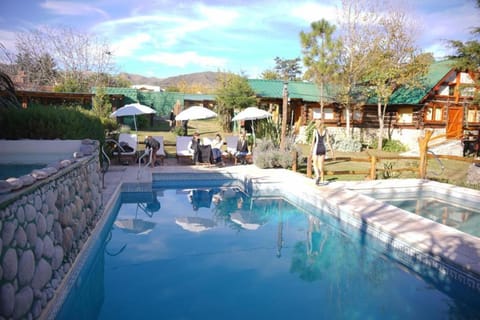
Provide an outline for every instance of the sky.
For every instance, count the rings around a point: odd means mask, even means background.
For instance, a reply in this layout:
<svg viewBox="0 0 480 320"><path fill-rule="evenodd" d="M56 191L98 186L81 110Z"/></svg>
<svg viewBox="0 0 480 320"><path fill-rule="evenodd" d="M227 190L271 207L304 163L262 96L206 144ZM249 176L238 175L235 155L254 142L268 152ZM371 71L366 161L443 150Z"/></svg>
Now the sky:
<svg viewBox="0 0 480 320"><path fill-rule="evenodd" d="M0 43L14 53L16 34L34 29L40 26L59 27L68 27L83 33L93 34L108 41L118 71L162 78L196 72L213 71L224 71L244 74L250 78L259 78L262 72L275 66L274 58L291 59L301 56L300 31L309 32L311 22L324 18L333 24L338 24L339 0L308 1L304 0L285 1L281 0L215 0L193 1L171 0L91 0L68 1L2 0L0 4ZM411 15L411 19L418 23L417 44L424 52L433 52L436 58L441 58L451 52L445 40L472 40L471 28L480 26L480 10L476 6L476 0L403 0Z"/></svg>

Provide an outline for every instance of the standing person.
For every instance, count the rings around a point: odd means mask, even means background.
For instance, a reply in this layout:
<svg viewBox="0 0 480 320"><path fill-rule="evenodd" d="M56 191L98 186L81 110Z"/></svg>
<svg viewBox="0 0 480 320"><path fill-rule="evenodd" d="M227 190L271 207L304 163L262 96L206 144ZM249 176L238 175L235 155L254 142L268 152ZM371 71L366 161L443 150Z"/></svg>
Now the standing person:
<svg viewBox="0 0 480 320"><path fill-rule="evenodd" d="M149 150L150 154L150 158L151 162L150 163L151 167L154 167L156 165L157 157L157 152L160 148L160 143L155 139L151 136L147 136L145 141L145 145L148 150Z"/></svg>
<svg viewBox="0 0 480 320"><path fill-rule="evenodd" d="M246 157L249 151L248 150L248 145L246 137L246 131L242 129L240 132L239 139L237 143L237 146L235 156L238 160L240 160L242 164L246 164Z"/></svg>
<svg viewBox="0 0 480 320"><path fill-rule="evenodd" d="M192 137L192 140L190 141L188 145L188 149L192 155L192 159L194 164L198 163L199 161L199 156L200 138L200 134L197 132L196 131Z"/></svg>
<svg viewBox="0 0 480 320"><path fill-rule="evenodd" d="M218 132L215 136L215 137L211 144L213 157L215 162L218 164L224 165L223 164L222 157L222 153L221 149L223 146L223 140L220 134Z"/></svg>
<svg viewBox="0 0 480 320"><path fill-rule="evenodd" d="M314 132L314 136L312 142L311 148L313 164L314 171L316 179L315 184L324 183L324 163L326 152L326 146L330 149L332 154L332 158L334 158L334 153L333 149L330 144L329 139L326 128L322 120L316 120Z"/></svg>

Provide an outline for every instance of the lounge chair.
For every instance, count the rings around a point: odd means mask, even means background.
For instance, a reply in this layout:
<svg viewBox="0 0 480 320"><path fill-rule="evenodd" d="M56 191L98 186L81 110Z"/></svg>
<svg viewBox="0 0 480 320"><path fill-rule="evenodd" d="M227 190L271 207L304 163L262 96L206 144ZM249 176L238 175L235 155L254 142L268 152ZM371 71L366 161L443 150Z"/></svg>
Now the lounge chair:
<svg viewBox="0 0 480 320"><path fill-rule="evenodd" d="M177 162L178 162L183 158L189 158L191 163L193 161L192 156L193 158L193 155L188 148L188 145L192 138L193 137L187 136L177 136L176 141L176 154Z"/></svg>
<svg viewBox="0 0 480 320"><path fill-rule="evenodd" d="M226 136L225 140L226 142L226 151L222 152L222 158L225 160L223 161L227 160L227 159L232 161L235 157L236 149L237 151L238 136Z"/></svg>
<svg viewBox="0 0 480 320"><path fill-rule="evenodd" d="M120 133L118 141L113 153L114 156L118 157L119 161L126 158L131 159L134 163L137 158L137 154L138 138L136 134Z"/></svg>
<svg viewBox="0 0 480 320"><path fill-rule="evenodd" d="M160 146L160 147L156 154L157 156L157 160L158 158L163 166L164 163L164 159L166 156L164 148L164 137L162 136L153 136L153 138L159 142Z"/></svg>

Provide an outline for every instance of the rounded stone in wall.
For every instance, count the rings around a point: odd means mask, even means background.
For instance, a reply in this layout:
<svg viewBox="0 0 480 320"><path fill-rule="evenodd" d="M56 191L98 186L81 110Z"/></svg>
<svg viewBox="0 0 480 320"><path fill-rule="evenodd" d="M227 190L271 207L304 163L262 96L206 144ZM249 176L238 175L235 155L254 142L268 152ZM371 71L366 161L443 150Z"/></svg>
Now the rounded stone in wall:
<svg viewBox="0 0 480 320"><path fill-rule="evenodd" d="M63 248L59 245L54 247L54 252L51 263L53 270L57 270L61 265L63 260L64 254Z"/></svg>
<svg viewBox="0 0 480 320"><path fill-rule="evenodd" d="M38 195L36 195L34 201L34 206L36 210L36 211L40 211L42 206L43 201L42 200L40 196Z"/></svg>
<svg viewBox="0 0 480 320"><path fill-rule="evenodd" d="M17 226L16 221L8 221L4 222L2 230L2 238L5 246L9 246L14 238L15 232Z"/></svg>
<svg viewBox="0 0 480 320"><path fill-rule="evenodd" d="M0 288L0 295L3 299L0 299L0 315L5 318L9 318L12 314L14 310L15 304L15 290L12 284L10 283L4 283Z"/></svg>
<svg viewBox="0 0 480 320"><path fill-rule="evenodd" d="M16 277L18 269L18 258L16 252L13 248L9 248L5 253L3 257L2 265L3 271L3 279L9 281L13 280Z"/></svg>
<svg viewBox="0 0 480 320"><path fill-rule="evenodd" d="M15 213L16 218L20 225L24 223L26 218L25 217L25 211L23 207L21 206L19 206L16 210L16 215Z"/></svg>
<svg viewBox="0 0 480 320"><path fill-rule="evenodd" d="M65 252L69 252L71 249L73 245L73 238L74 240L73 234L73 230L69 227L68 227L64 229L63 233L63 237L62 246Z"/></svg>
<svg viewBox="0 0 480 320"><path fill-rule="evenodd" d="M15 295L15 307L13 315L15 319L19 319L25 316L29 311L32 305L33 301L33 290L29 287L28 286L23 288Z"/></svg>
<svg viewBox="0 0 480 320"><path fill-rule="evenodd" d="M41 237L43 237L45 235L46 231L46 223L45 218L42 214L38 214L36 220L37 234Z"/></svg>
<svg viewBox="0 0 480 320"><path fill-rule="evenodd" d="M15 239L17 247L21 248L25 248L27 244L27 238L26 234L24 230L21 226L19 226L16 231L15 234Z"/></svg>
<svg viewBox="0 0 480 320"><path fill-rule="evenodd" d="M43 288L48 282L51 278L52 273L52 269L51 267L45 259L40 259L36 267L33 278L31 283L33 289L37 289L39 290Z"/></svg>
<svg viewBox="0 0 480 320"><path fill-rule="evenodd" d="M46 230L47 232L51 232L53 227L54 220L54 216L53 214L49 214L47 215L46 216Z"/></svg>
<svg viewBox="0 0 480 320"><path fill-rule="evenodd" d="M45 202L42 206L41 211L41 213L45 216L47 215L49 211L48 206Z"/></svg>
<svg viewBox="0 0 480 320"><path fill-rule="evenodd" d="M18 270L18 274L19 286L23 286L27 284L32 280L35 268L35 260L34 253L30 250L28 250L24 252L20 258L19 263Z"/></svg>
<svg viewBox="0 0 480 320"><path fill-rule="evenodd" d="M26 204L25 207L25 216L27 221L30 222L34 221L36 216L36 211L34 207L30 204Z"/></svg>
<svg viewBox="0 0 480 320"><path fill-rule="evenodd" d="M46 198L46 203L50 211L51 210L55 207L55 204L57 200L58 194L56 191L52 190L51 190L47 193Z"/></svg>
<svg viewBox="0 0 480 320"><path fill-rule="evenodd" d="M63 239L63 231L61 226L59 222L57 221L55 221L53 227L54 243L61 243L61 242Z"/></svg>
<svg viewBox="0 0 480 320"><path fill-rule="evenodd" d="M34 246L34 251L35 257L37 260L41 258L43 254L44 248L44 243L42 239L38 237L35 239Z"/></svg>
<svg viewBox="0 0 480 320"><path fill-rule="evenodd" d="M36 227L34 223L30 223L25 227L28 242L33 244L37 238L37 231Z"/></svg>
<svg viewBox="0 0 480 320"><path fill-rule="evenodd" d="M44 245L43 256L50 259L53 256L54 252L54 247L52 239L48 236L44 236L43 241Z"/></svg>

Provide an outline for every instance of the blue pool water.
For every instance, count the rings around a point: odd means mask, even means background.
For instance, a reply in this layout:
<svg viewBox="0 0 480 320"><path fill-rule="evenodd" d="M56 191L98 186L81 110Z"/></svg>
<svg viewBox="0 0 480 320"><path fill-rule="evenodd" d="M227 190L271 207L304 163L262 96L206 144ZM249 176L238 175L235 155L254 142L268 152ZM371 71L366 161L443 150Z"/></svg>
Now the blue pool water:
<svg viewBox="0 0 480 320"><path fill-rule="evenodd" d="M33 170L38 169L45 167L45 164L0 164L0 180L4 180L13 177L19 177L23 175L31 173Z"/></svg>
<svg viewBox="0 0 480 320"><path fill-rule="evenodd" d="M480 211L479 204L472 201L470 201L432 192L398 192L393 195L368 192L364 194L383 201L400 208L423 217L454 228L480 238Z"/></svg>
<svg viewBox="0 0 480 320"><path fill-rule="evenodd" d="M154 193L123 193L114 218L104 234L104 240L93 251L56 319L478 319L480 314L480 299L478 292L457 286L433 275L426 269L424 277L395 261L375 246L375 241L358 230L354 230L322 212L306 212L295 207L288 200L269 197L257 198L249 196L237 188L214 187L194 189L154 189Z"/></svg>

